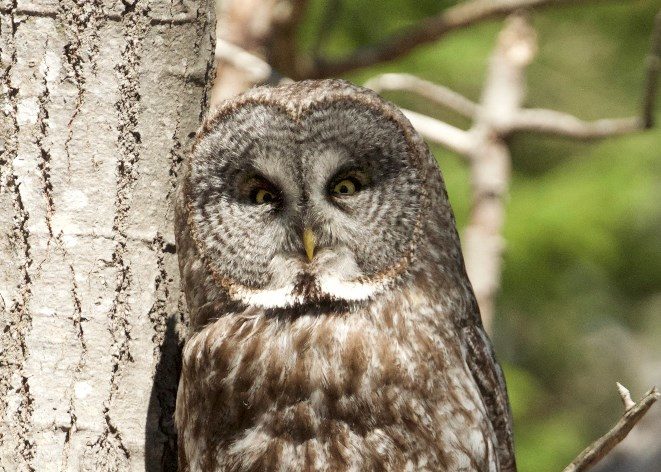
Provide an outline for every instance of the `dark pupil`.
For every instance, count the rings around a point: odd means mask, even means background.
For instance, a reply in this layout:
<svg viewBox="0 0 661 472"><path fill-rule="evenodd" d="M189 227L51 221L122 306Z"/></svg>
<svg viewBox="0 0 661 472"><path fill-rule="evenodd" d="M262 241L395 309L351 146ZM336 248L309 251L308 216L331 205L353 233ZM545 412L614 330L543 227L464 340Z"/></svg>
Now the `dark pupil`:
<svg viewBox="0 0 661 472"><path fill-rule="evenodd" d="M348 193L349 191L349 189L347 185L345 184L340 187L340 193Z"/></svg>
<svg viewBox="0 0 661 472"><path fill-rule="evenodd" d="M264 194L263 198L263 202L268 203L272 202L273 200L273 196L272 194L267 192L267 193Z"/></svg>

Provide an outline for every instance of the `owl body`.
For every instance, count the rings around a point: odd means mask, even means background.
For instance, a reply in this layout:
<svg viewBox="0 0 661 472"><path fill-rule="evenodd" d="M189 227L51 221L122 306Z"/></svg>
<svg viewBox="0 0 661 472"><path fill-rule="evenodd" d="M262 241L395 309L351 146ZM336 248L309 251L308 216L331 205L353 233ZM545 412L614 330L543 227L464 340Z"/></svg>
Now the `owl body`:
<svg viewBox="0 0 661 472"><path fill-rule="evenodd" d="M176 208L176 234L182 279L190 313L190 336L185 345L176 412L181 470L195 471L349 471L383 470L514 471L509 409L502 375L481 325L478 308L466 275L454 221L440 173L424 142L397 109L369 91L341 81L309 81L276 88L257 88L224 105L203 127L182 173Z"/></svg>

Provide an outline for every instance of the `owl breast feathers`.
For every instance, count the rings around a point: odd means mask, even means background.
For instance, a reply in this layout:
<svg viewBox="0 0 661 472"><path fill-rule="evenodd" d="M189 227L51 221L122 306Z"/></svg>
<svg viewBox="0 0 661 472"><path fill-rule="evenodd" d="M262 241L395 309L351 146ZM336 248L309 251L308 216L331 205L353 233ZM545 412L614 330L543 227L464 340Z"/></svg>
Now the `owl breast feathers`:
<svg viewBox="0 0 661 472"><path fill-rule="evenodd" d="M176 232L180 269L190 315L190 334L185 347L176 409L181 471L515 471L509 408L503 377L483 328L472 289L466 275L454 219L436 162L423 141L396 107L367 90L339 80L301 82L285 86L256 88L224 104L201 128L193 150L182 168L176 205Z"/></svg>

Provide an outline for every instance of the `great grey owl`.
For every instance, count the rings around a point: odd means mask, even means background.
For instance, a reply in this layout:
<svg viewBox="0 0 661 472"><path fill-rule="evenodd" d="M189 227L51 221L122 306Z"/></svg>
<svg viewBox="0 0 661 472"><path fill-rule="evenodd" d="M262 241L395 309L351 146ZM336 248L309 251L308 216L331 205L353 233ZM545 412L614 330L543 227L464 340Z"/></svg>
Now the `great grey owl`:
<svg viewBox="0 0 661 472"><path fill-rule="evenodd" d="M176 204L176 235L182 281L190 314L190 333L186 342L176 408L181 471L515 471L510 414L503 376L481 322L478 307L465 271L453 215L436 162L423 141L399 110L372 92L340 80L306 81L284 86L256 88L224 104L200 129L193 151L184 164Z"/></svg>

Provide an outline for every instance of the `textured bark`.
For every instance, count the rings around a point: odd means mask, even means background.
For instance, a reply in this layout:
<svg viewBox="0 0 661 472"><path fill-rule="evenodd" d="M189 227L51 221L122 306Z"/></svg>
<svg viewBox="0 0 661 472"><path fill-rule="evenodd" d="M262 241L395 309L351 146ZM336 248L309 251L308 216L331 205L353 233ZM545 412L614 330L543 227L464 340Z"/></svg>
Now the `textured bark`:
<svg viewBox="0 0 661 472"><path fill-rule="evenodd" d="M212 0L180 1L0 0L1 105L0 120L0 393L0 471L81 471L172 470L175 456L172 420L177 382L178 337L183 310L172 231L171 198L180 161L205 110L213 53L213 4Z"/></svg>

